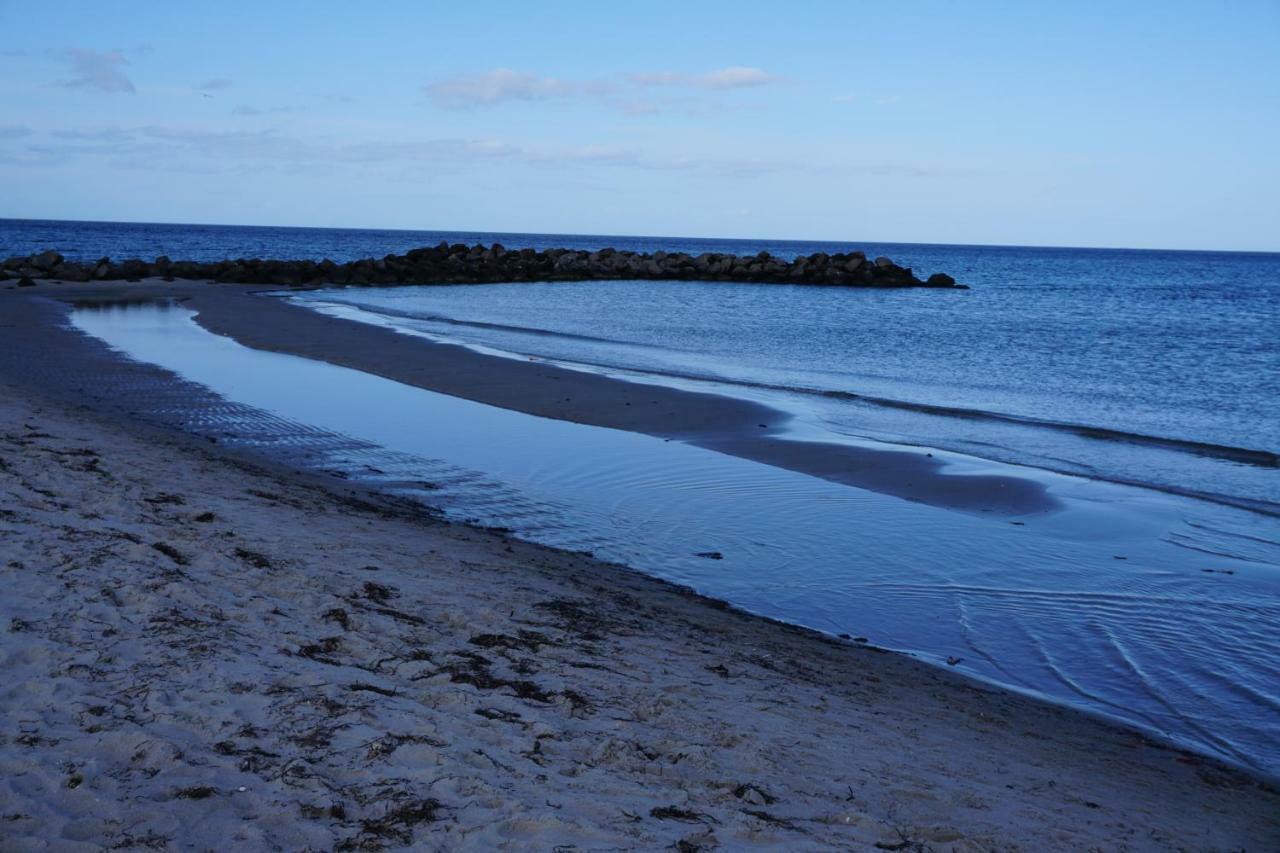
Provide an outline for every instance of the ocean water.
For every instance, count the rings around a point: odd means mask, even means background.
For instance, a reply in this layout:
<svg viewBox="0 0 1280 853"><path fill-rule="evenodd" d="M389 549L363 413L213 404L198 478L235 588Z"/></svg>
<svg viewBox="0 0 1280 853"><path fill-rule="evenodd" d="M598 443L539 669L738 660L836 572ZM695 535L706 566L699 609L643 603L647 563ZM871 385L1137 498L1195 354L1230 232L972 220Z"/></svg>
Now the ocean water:
<svg viewBox="0 0 1280 853"><path fill-rule="evenodd" d="M477 346L648 379L709 382L786 407L835 434L944 448L1002 461L1163 489L1280 513L1280 254L663 238L0 220L0 256L55 248L74 258L153 256L202 260L242 257L351 259L397 253L442 241L543 248L556 246L750 254L765 250L781 257L861 248L871 255L886 254L924 275L941 270L972 286L971 291L897 291L722 283L603 282L333 290L299 297L316 305L338 303L365 311L366 318Z"/></svg>

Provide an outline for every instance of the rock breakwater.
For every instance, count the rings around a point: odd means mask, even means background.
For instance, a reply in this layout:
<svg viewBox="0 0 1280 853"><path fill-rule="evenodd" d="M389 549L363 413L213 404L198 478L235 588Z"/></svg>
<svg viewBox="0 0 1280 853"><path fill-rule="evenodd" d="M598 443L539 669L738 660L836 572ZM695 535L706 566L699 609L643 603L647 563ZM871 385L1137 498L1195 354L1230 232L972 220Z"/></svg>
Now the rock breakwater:
<svg viewBox="0 0 1280 853"><path fill-rule="evenodd" d="M564 249L506 249L498 243L491 246L442 243L438 246L411 250L404 254L339 263L333 261L241 259L212 262L175 261L163 256L151 261L133 259L114 261L106 257L90 264L73 261L53 250L27 256L7 258L0 267L0 280L16 279L22 282L46 279L80 282L99 280L138 280L151 277L288 286L347 285L448 284L625 279L758 282L838 286L964 288L946 274L936 273L923 280L884 256L869 260L863 252L803 255L788 261L763 252L751 256L711 253L696 255L674 252L637 253L606 248L595 251Z"/></svg>

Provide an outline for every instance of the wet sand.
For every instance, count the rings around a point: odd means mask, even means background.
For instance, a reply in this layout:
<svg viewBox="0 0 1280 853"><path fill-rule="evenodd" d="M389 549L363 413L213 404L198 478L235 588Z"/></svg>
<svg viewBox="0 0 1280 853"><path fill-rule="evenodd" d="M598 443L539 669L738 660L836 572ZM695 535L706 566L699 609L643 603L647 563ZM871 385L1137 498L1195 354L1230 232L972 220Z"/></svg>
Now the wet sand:
<svg viewBox="0 0 1280 853"><path fill-rule="evenodd" d="M1280 843L1280 793L1247 775L1075 712L991 688L901 657L743 614L620 567L440 521L351 487L248 464L217 446L54 401L0 379L0 627L0 836L4 849L199 848L419 849L580 847L952 850L1027 849L1270 849ZM0 325L13 318L0 298Z"/></svg>

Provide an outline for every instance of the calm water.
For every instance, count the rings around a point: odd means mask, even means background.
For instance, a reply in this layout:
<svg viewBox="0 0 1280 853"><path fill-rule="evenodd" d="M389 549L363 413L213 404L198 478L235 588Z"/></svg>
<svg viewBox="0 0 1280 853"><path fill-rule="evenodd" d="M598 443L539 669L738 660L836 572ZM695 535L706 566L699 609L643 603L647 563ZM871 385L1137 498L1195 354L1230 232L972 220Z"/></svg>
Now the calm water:
<svg viewBox="0 0 1280 853"><path fill-rule="evenodd" d="M912 652L939 663L955 657L960 671L1122 719L1200 749L1280 775L1280 524L1266 515L1158 492L1051 474L1040 475L1064 508L1020 523L927 507L662 439L529 416L433 393L332 365L247 348L199 328L185 309L151 306L75 312L74 325L137 360L158 364L262 415L197 400L188 412L169 395L149 398L136 378L111 392L117 403L146 417L179 422L232 444L280 443L283 434L315 447L314 433L280 426L282 418L358 439L315 464L439 505L454 517L510 527L526 538L618 560L768 615ZM425 481L436 487L422 492L409 485ZM714 549L723 560L696 557ZM393 452L392 463L369 448Z"/></svg>
<svg viewBox="0 0 1280 853"><path fill-rule="evenodd" d="M523 246L771 253L780 256L855 248L886 255L925 274L943 270L974 287L968 292L900 291L697 283L618 282L334 291L305 298L358 306L373 320L503 351L652 377L713 380L794 410L834 433L941 447L1004 461L1199 494L1280 513L1280 254L1173 252L549 235L48 222L0 220L0 256L55 247L74 258L142 256L215 260L227 257L331 258L339 261L398 252L443 241Z"/></svg>

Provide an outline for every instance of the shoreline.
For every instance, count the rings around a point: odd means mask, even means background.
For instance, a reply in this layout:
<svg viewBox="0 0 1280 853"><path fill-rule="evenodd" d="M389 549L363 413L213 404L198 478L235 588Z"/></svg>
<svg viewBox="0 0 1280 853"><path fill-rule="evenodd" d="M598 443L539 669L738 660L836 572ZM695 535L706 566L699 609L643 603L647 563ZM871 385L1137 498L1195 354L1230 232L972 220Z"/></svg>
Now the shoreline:
<svg viewBox="0 0 1280 853"><path fill-rule="evenodd" d="M10 785L3 793L9 832L86 841L189 831L251 843L509 843L749 843L784 846L919 845L962 850L1045 842L1072 850L1124 840L1136 849L1223 849L1280 838L1280 793L1247 774L1077 711L1001 690L926 664L737 611L645 575L474 528L431 520L346 486L247 464L199 441L33 397L11 385L3 389L6 506L0 522L20 550L2 569L23 594L6 597L12 649L4 665L15 672L0 709L23 737L0 746ZM117 690L125 673L164 700L94 697ZM105 631L111 655L76 664ZM159 625L159 640L131 639ZM202 681L221 676L223 693ZM41 685L52 676L58 699Z"/></svg>

